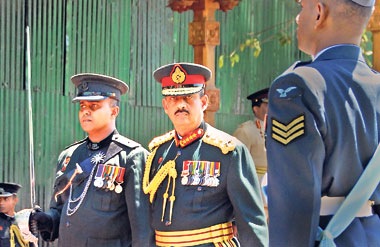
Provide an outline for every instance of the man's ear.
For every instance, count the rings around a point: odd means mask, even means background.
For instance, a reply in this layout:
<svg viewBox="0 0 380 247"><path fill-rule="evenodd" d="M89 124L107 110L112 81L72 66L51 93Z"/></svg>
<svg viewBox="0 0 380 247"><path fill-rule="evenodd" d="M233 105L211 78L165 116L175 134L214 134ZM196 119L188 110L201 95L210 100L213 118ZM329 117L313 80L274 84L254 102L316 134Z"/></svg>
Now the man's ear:
<svg viewBox="0 0 380 247"><path fill-rule="evenodd" d="M207 109L209 101L209 99L208 95L205 94L201 97L202 109L204 111Z"/></svg>
<svg viewBox="0 0 380 247"><path fill-rule="evenodd" d="M325 22L328 15L328 7L324 4L320 2L318 2L316 8L317 8L316 13L317 11L315 18L315 28L321 27Z"/></svg>
<svg viewBox="0 0 380 247"><path fill-rule="evenodd" d="M164 98L166 97L162 98L162 105L165 112L166 114L167 112L168 106L167 105L166 98Z"/></svg>
<svg viewBox="0 0 380 247"><path fill-rule="evenodd" d="M255 106L252 107L252 111L255 116L256 116L259 108L256 104Z"/></svg>
<svg viewBox="0 0 380 247"><path fill-rule="evenodd" d="M111 108L113 109L112 110L111 115L115 117L115 119L118 115L120 110L119 106L115 106Z"/></svg>

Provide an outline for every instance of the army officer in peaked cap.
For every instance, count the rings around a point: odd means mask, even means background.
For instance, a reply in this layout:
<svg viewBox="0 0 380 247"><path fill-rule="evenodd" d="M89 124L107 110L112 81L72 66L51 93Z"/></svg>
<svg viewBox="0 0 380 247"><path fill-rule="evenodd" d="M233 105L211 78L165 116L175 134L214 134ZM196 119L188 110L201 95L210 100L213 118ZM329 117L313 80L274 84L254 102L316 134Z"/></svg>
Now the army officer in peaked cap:
<svg viewBox="0 0 380 247"><path fill-rule="evenodd" d="M116 128L116 119L119 113L119 101L121 96L127 92L128 86L120 80L104 75L86 73L75 75L71 79L77 89L77 96L71 101L79 103L79 121L83 130L88 134L86 138L69 146L59 155L54 186L53 196L50 203L50 209L45 212L38 210L31 216L36 222L44 240L49 241L59 238L58 243L60 247L84 246L99 247L153 246L153 235L149 226L148 203L147 197L142 191L142 174L148 152L139 144L119 134Z"/></svg>
<svg viewBox="0 0 380 247"><path fill-rule="evenodd" d="M148 158L144 173L143 184L144 192L150 195L152 224L155 232L157 246L239 246L239 241L242 246L268 246L268 235L262 200L260 194L260 187L253 162L248 150L242 143L235 138L205 123L203 114L208 105L208 97L205 93L205 83L211 76L211 71L203 66L191 63L176 63L163 66L154 71L153 76L162 86L162 103L164 110L174 125L174 130L153 139L149 144L149 148L152 152ZM232 221L235 220L238 231L238 238L234 237Z"/></svg>
<svg viewBox="0 0 380 247"><path fill-rule="evenodd" d="M380 74L372 70L366 63L361 51L360 44L363 32L373 11L375 0L299 0L302 7L296 19L298 25L297 34L299 49L312 56L312 61L296 63L289 68L272 83L269 93L268 124L267 130L268 178L269 233L271 246L287 246L300 247L315 246L323 237L323 241L335 242L336 246L380 246L380 218L372 210L380 205L380 186L375 190L368 200L362 203L362 208L356 214L343 211L345 218L353 216L353 221L336 236L332 233L320 234L350 192L365 168L380 142ZM331 229L338 229L337 225L343 225L338 217L335 225Z"/></svg>
<svg viewBox="0 0 380 247"><path fill-rule="evenodd" d="M264 88L249 95L247 98L251 102L254 118L243 123L239 125L237 129L234 131L233 135L245 144L249 150L252 157L254 161L257 172L260 182L267 170L267 159L265 145L265 119L267 114L268 104L268 88Z"/></svg>

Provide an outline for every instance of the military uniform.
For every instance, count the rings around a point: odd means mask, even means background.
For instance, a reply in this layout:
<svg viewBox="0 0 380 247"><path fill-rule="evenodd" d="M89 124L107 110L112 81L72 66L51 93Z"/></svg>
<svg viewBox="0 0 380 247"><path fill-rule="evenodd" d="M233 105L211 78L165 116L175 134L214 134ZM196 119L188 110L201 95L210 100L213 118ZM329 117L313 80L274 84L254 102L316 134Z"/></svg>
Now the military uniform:
<svg viewBox="0 0 380 247"><path fill-rule="evenodd" d="M251 101L253 114L255 115L254 119L245 122L239 125L237 129L234 131L233 135L245 144L249 150L252 157L254 161L257 173L259 177L259 181L261 182L263 177L267 171L267 161L265 145L265 126L266 108L261 108L263 103L268 103L268 88L264 88L251 94L247 96L247 99Z"/></svg>
<svg viewBox="0 0 380 247"><path fill-rule="evenodd" d="M259 119L255 118L240 124L233 134L237 138L246 145L249 150L254 162L260 182L267 170L267 159L265 145L265 136L264 138L265 130L264 121Z"/></svg>
<svg viewBox="0 0 380 247"><path fill-rule="evenodd" d="M141 145L120 135L116 132L95 146L86 139L69 147L61 153L58 163L57 177L54 187L54 196L51 201L49 214L53 216L53 233L41 232L45 240L53 240L59 236L59 246L131 246L135 244L139 246L149 246L150 235L146 196L142 193L140 180L147 152ZM83 173L79 174L72 182L72 188L66 190L63 194L58 193L64 189L76 169L76 164L82 166ZM101 187L95 182L103 178ZM116 187L109 187L107 183L109 180Z"/></svg>
<svg viewBox="0 0 380 247"><path fill-rule="evenodd" d="M268 160L268 198L270 221L270 243L274 246L314 246L318 227L324 229L331 216L321 213L327 209L334 213L321 197L337 198L347 196L368 163L380 141L380 75L366 65L359 46L351 45L338 45L324 50L313 62L297 63L274 81L270 89L269 100L267 144ZM343 233L334 241L339 246L380 246L380 221L378 215L373 215L369 207L369 215L358 215ZM380 204L380 189L378 188L369 199L376 204Z"/></svg>
<svg viewBox="0 0 380 247"><path fill-rule="evenodd" d="M110 135L98 143L93 143L89 137L68 147L59 155L53 195L50 204L50 208L46 213L49 217L40 216L36 214L39 229L44 240L52 241L58 237L58 246L63 247L81 246L100 247L110 247L153 246L153 233L150 227L148 197L143 193L141 181L143 169L148 152L139 144L121 135L115 129ZM109 97L119 99L121 93L125 93L128 89L126 85L118 80L101 75L81 74L72 78L73 83L77 86L79 91L73 102L82 101L99 101Z"/></svg>
<svg viewBox="0 0 380 247"><path fill-rule="evenodd" d="M15 218L7 215L3 213L0 213L0 246L3 247L25 247L29 246L29 243L25 243L23 240L18 228L14 223L15 223ZM14 245L11 245L11 235L14 240Z"/></svg>
<svg viewBox="0 0 380 247"><path fill-rule="evenodd" d="M174 169L178 173L175 179L170 178L166 179L158 186L155 195L151 193L152 205L152 222L153 228L161 233L173 231L182 231L207 228L211 226L231 222L234 218L238 226L239 240L242 246L261 246L265 237L265 226L260 195L260 188L251 158L246 148L235 138L214 128L207 124L204 124L189 137L190 142L184 137L183 141L178 140L174 131L152 140L150 147L153 151L153 155L147 159L151 168L145 171L149 176L150 185L154 176L161 176L161 172L165 170L167 165L171 161L175 161ZM156 236L156 241L159 246L166 246L169 238L162 237L162 241ZM172 204L168 199L165 207L164 196L165 192L169 196L176 196ZM194 246L190 243L197 238L193 236L183 241L188 241L189 246ZM226 237L232 236L232 230L230 227L226 232ZM198 246L214 246L212 243ZM251 217L256 214L263 217ZM176 190L172 193L173 185Z"/></svg>
<svg viewBox="0 0 380 247"><path fill-rule="evenodd" d="M4 213L0 211L0 247L29 247L29 243L24 240L18 227L16 223L15 216L11 216ZM16 195L17 191L21 188L21 185L13 183L0 183L0 197L4 198Z"/></svg>
<svg viewBox="0 0 380 247"><path fill-rule="evenodd" d="M180 137L177 130L173 130L164 135L154 138L149 145L151 152L148 158L144 173L143 184L144 192L150 195L152 224L156 232L156 246L241 246L261 246L267 246L267 228L260 191L260 187L253 162L248 150L241 142L232 136L201 121L199 127L188 131L186 135ZM169 100L178 96L193 100L185 95L191 95L201 91L205 81L210 75L210 71L203 66L185 63L163 66L154 73L156 80L163 83L162 94ZM238 231L238 239L234 238L232 221L235 220ZM198 117L199 111L193 114Z"/></svg>

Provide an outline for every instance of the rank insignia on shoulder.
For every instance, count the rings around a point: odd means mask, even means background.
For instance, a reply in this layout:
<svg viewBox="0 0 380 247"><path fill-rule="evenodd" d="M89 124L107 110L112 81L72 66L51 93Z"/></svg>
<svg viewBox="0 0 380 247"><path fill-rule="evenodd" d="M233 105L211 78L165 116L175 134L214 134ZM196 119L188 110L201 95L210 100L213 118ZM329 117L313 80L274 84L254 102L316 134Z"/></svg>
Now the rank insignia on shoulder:
<svg viewBox="0 0 380 247"><path fill-rule="evenodd" d="M305 115L301 115L291 120L288 124L284 124L274 119L272 119L272 130L271 137L275 140L284 145L288 144L305 133Z"/></svg>
<svg viewBox="0 0 380 247"><path fill-rule="evenodd" d="M208 126L207 130L202 139L204 142L210 145L217 147L221 150L223 154L226 154L232 151L236 148L236 138L233 137L225 133L218 130L211 126Z"/></svg>
<svg viewBox="0 0 380 247"><path fill-rule="evenodd" d="M154 138L148 145L149 150L153 150L153 148L159 146L164 143L168 141L173 139L175 135L175 131L173 130L165 134Z"/></svg>

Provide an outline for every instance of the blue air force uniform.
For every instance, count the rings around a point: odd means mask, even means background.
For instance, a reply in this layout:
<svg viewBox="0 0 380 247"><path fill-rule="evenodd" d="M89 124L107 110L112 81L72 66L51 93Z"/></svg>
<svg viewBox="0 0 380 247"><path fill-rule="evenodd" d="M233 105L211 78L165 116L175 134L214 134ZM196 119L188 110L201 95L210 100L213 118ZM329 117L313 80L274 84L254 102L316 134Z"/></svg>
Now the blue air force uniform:
<svg viewBox="0 0 380 247"><path fill-rule="evenodd" d="M318 225L324 229L331 216L321 214L321 211L331 211L331 206L325 206L321 197L337 198L347 196L368 163L380 141L380 74L370 69L365 62L359 47L352 45L338 45L324 50L314 61L307 63L296 63L274 81L270 89L267 133L269 218L270 242L271 246L314 246ZM343 233L334 241L339 246L380 246L380 220L369 207L366 214L358 215ZM371 203L380 204L380 187L370 197Z"/></svg>

